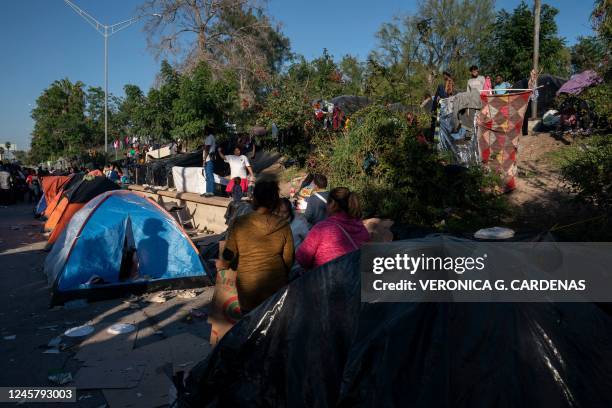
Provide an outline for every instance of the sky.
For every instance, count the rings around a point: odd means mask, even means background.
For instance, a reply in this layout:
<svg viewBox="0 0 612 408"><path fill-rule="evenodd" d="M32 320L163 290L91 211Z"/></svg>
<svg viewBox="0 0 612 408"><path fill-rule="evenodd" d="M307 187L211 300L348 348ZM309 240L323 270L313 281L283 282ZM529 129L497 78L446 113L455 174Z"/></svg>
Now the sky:
<svg viewBox="0 0 612 408"><path fill-rule="evenodd" d="M30 113L36 99L53 81L63 78L82 81L87 85L104 87L104 38L61 0L0 0L0 144L9 141L23 151L29 148L33 124ZM348 53L364 59L376 45L375 34L383 22L389 22L396 16L416 11L416 0L337 0L333 2L309 0L269 0L268 7L270 15L282 26L282 30L291 42L292 50L310 59L320 55L324 47L338 59ZM138 23L109 38L109 91L116 95L123 95L123 85L129 83L137 85L146 92L152 85L160 65L147 48L145 35L142 30L142 23ZM590 1L558 0L547 2L560 9L557 21L560 35L567 39L568 44L573 44L579 35L590 35L589 14L592 8ZM135 15L136 8L144 0L72 0L103 24L113 24ZM521 0L497 0L496 9L513 10Z"/></svg>

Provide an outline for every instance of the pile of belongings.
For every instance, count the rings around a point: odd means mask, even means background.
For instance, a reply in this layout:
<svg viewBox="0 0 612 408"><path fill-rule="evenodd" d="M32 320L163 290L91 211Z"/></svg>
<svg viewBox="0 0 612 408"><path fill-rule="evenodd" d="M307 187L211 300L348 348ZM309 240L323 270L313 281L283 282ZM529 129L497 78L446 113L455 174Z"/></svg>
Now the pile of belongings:
<svg viewBox="0 0 612 408"><path fill-rule="evenodd" d="M478 91L463 92L453 96L440 100L440 105L438 111L438 124L434 138L438 143L439 150L450 153L451 164L457 164L467 167L480 164L477 139L475 133L475 125L474 121L476 113L482 108L482 102Z"/></svg>

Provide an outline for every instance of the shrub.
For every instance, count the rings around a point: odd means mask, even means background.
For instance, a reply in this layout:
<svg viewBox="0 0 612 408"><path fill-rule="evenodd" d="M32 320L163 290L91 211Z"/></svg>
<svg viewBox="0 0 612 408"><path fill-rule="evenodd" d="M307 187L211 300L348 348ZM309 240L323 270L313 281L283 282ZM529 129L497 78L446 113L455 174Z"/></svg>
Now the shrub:
<svg viewBox="0 0 612 408"><path fill-rule="evenodd" d="M313 142L317 147L309 162L313 171L326 173L332 186L346 186L361 194L366 215L393 218L396 222L425 225L443 224L452 229L468 228L485 223L490 224L503 215L505 208L503 198L492 193L494 182L479 169L465 169L455 166L446 166L433 147L419 140L421 129L408 123L403 116L380 106L370 106L353 115L348 132L344 134L321 135ZM428 118L421 118L421 123L427 123Z"/></svg>
<svg viewBox="0 0 612 408"><path fill-rule="evenodd" d="M561 169L562 176L567 182L572 190L577 193L577 198L593 204L604 210L609 212L612 208L612 135L604 135L602 136L595 136L588 139L571 155Z"/></svg>

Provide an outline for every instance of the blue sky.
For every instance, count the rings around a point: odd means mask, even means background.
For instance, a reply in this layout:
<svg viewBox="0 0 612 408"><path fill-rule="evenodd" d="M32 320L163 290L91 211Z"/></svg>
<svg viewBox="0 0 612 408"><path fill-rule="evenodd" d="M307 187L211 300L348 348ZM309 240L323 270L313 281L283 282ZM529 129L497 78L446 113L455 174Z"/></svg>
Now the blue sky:
<svg viewBox="0 0 612 408"><path fill-rule="evenodd" d="M54 80L66 77L73 81L80 80L90 86L104 86L103 37L60 0L3 0L0 11L0 143L15 142L20 149L28 148L33 124L29 113L37 97ZM306 0L269 0L269 12L282 26L283 32L290 38L293 50L310 58L320 55L323 48L327 48L337 58L349 53L364 59L376 43L374 35L382 23L400 14L414 12L417 2L404 0L337 0L333 2ZM122 86L127 83L136 84L146 91L153 83L159 64L146 48L146 40L141 24L137 24L111 37L109 41L109 89L113 94L122 95ZM578 36L591 34L588 17L592 8L591 1L559 0L551 3L560 10L557 20L560 33L571 45ZM103 23L110 24L130 18L143 0L72 0ZM513 9L521 0L497 0L497 8Z"/></svg>

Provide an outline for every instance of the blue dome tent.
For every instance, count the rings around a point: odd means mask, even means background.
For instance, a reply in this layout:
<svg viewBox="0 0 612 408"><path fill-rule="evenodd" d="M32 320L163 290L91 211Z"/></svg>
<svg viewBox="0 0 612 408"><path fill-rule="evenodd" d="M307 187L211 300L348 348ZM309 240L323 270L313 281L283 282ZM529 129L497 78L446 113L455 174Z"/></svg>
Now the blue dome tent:
<svg viewBox="0 0 612 408"><path fill-rule="evenodd" d="M54 245L45 262L45 273L52 292L52 304L60 304L72 298L86 298L93 300L122 296L128 293L142 293L147 291L202 286L209 284L209 280L197 249L184 231L172 217L156 203L140 193L122 190L104 192L91 200L75 214Z"/></svg>

